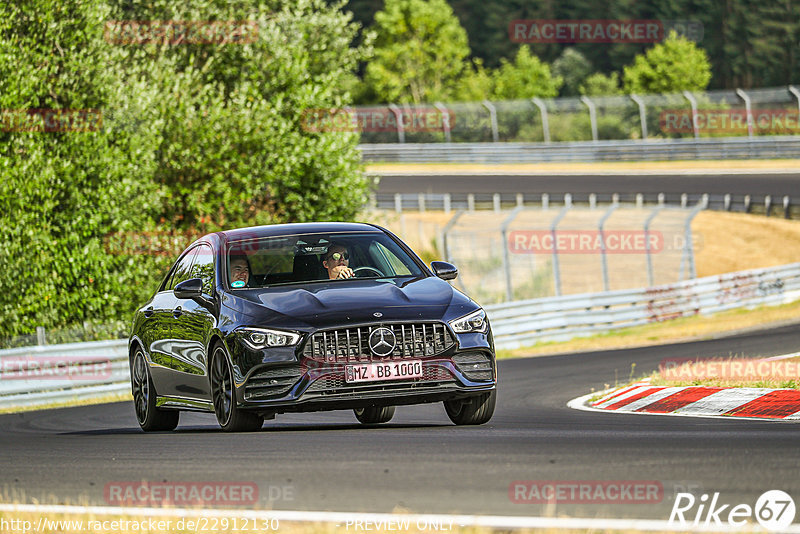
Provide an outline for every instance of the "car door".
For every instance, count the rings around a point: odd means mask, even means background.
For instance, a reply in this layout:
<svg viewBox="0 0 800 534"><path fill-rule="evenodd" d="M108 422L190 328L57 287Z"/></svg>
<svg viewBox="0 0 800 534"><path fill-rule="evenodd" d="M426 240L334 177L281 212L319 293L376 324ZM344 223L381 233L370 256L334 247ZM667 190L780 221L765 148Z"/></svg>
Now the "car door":
<svg viewBox="0 0 800 534"><path fill-rule="evenodd" d="M207 347L210 334L216 323L211 305L214 293L214 259L212 247L206 245L199 245L188 278L199 278L203 279L203 301L176 298L175 302L172 353L172 366L176 378L174 386L176 395L185 398L201 400L210 400L210 388L207 372Z"/></svg>
<svg viewBox="0 0 800 534"><path fill-rule="evenodd" d="M159 338L157 342L159 351L168 354L164 368L160 370L160 376L156 383L156 390L160 396L183 396L179 392L181 376L176 370L174 355L176 343L180 343L180 339L176 338L176 332L179 331L182 312L179 299L174 296L174 287L179 283L190 278L193 261L197 253L197 246L185 253L178 262L171 279L167 285L160 299L160 315L158 321Z"/></svg>

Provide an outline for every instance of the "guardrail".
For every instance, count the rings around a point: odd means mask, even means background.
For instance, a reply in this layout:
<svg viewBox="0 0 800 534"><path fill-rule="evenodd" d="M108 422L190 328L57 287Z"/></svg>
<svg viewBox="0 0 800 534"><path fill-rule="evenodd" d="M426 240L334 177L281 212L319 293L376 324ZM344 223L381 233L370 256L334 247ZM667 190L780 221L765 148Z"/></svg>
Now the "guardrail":
<svg viewBox="0 0 800 534"><path fill-rule="evenodd" d="M770 195L689 193L636 193L632 192L614 193L563 193L559 194L544 192L540 193L375 193L371 198L371 207L382 210L392 210L397 213L408 211L441 211L448 213L457 210L475 211L480 210L492 210L499 213L504 209L512 209L519 206L545 209L555 206L564 206L569 203L587 205L591 208L613 204L630 204L640 209L646 206L679 206L683 208L703 202L711 210L764 214L769 216L778 212L786 219L792 218L792 210L796 212L800 206L793 204L791 196L774 197Z"/></svg>
<svg viewBox="0 0 800 534"><path fill-rule="evenodd" d="M127 346L127 339L22 347L0 351L0 408L44 406L49 404L96 398L130 391L130 381Z"/></svg>
<svg viewBox="0 0 800 534"><path fill-rule="evenodd" d="M648 288L562 296L504 303L485 307L492 323L496 348L513 349L543 341L558 341L682 317L709 314L736 308L791 302L800 298L800 262L780 267L744 271ZM41 406L80 399L91 399L130 391L130 382L126 339L117 340L25 347L0 351L0 408Z"/></svg>
<svg viewBox="0 0 800 534"><path fill-rule="evenodd" d="M500 349L513 349L545 341L559 341L683 317L710 314L731 309L787 303L800 298L800 262L775 268L757 269L708 277L655 287L543 298L492 305L485 307L491 321L496 347Z"/></svg>
<svg viewBox="0 0 800 534"><path fill-rule="evenodd" d="M545 143L467 143L363 144L359 145L364 162L441 163L486 163L490 164L511 163L637 161L735 159L800 158L800 136L764 136L760 137L745 137L685 139L593 141Z"/></svg>

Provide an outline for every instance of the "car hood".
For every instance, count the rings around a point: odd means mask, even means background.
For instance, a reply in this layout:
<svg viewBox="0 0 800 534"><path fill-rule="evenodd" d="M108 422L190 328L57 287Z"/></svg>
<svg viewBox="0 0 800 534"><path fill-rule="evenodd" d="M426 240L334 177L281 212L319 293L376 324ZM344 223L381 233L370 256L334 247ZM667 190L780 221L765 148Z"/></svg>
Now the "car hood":
<svg viewBox="0 0 800 534"><path fill-rule="evenodd" d="M428 277L419 279L401 279L392 281L376 280L353 280L322 282L297 286L285 286L238 292L226 299L225 305L235 309L253 320L253 324L289 328L308 328L315 329L354 324L399 321L449 320L467 313L477 307L470 299L450 286L447 282L435 277Z"/></svg>

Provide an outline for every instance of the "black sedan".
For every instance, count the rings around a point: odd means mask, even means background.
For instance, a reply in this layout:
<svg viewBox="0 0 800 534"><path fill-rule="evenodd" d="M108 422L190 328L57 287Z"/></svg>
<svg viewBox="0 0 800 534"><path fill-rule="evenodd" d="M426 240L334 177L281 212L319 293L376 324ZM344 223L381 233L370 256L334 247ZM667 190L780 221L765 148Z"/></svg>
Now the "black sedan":
<svg viewBox="0 0 800 534"><path fill-rule="evenodd" d="M457 277L457 268L446 262L432 262L430 269L394 234L378 226L355 223L311 223L276 225L217 232L198 239L181 254L151 299L135 313L129 347L133 401L138 422L145 431L175 429L181 410L213 412L225 431L253 431L277 413L351 409L362 424L386 423L394 416L395 406L442 401L450 420L459 425L483 424L493 416L497 378L492 332L482 307L444 281Z"/></svg>

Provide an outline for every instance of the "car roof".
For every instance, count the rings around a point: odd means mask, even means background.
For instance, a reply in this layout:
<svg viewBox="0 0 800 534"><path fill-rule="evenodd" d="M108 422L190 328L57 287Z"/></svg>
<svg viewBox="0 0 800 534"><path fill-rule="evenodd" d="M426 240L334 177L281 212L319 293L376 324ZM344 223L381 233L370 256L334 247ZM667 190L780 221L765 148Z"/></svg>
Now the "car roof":
<svg viewBox="0 0 800 534"><path fill-rule="evenodd" d="M365 223L335 222L315 222L311 223L293 223L259 226L227 230L219 232L227 242L264 237L318 233L361 232L382 232L381 228Z"/></svg>

